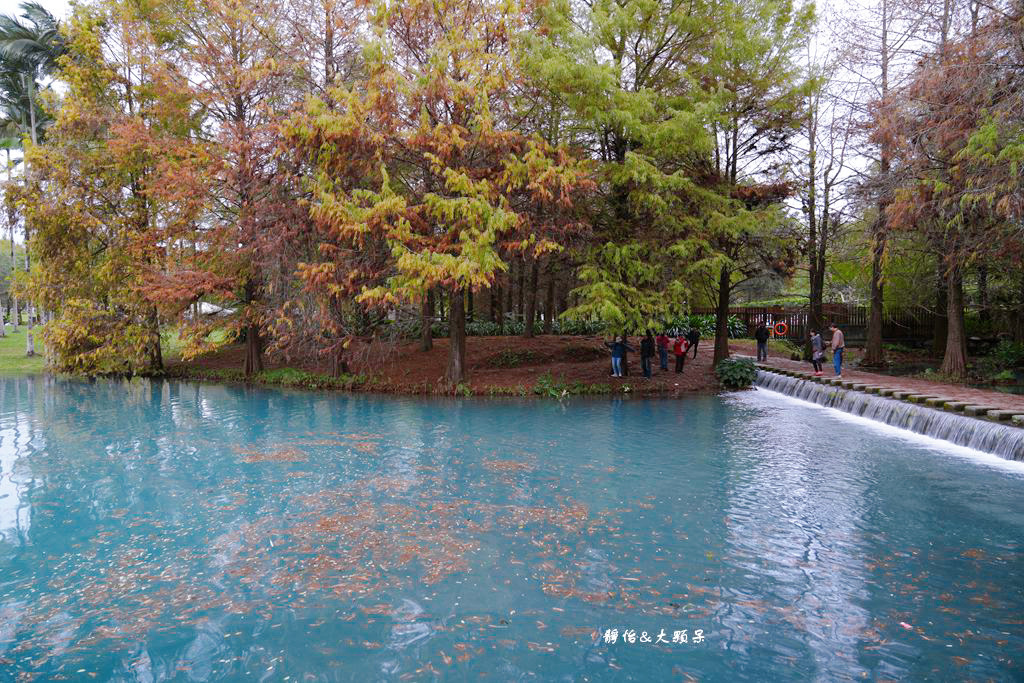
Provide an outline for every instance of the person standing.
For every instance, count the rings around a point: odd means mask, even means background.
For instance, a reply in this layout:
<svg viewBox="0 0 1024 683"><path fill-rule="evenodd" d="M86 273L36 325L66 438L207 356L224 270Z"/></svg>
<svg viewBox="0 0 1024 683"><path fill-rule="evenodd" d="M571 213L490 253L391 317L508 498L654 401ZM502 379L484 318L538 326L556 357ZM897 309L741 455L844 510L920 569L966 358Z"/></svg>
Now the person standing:
<svg viewBox="0 0 1024 683"><path fill-rule="evenodd" d="M635 351L635 349L629 347L624 336L616 336L612 342L604 342L611 349L612 355L612 376L620 378L623 376L623 362L627 351Z"/></svg>
<svg viewBox="0 0 1024 683"><path fill-rule="evenodd" d="M664 330L656 337L656 342L660 363L660 369L663 371L668 371L668 351L670 340Z"/></svg>
<svg viewBox="0 0 1024 683"><path fill-rule="evenodd" d="M691 327L686 336L687 341L689 345L693 350L693 358L696 358L697 354L697 349L700 339L700 333L698 329L694 327Z"/></svg>
<svg viewBox="0 0 1024 683"><path fill-rule="evenodd" d="M757 361L767 361L768 357L767 350L767 343L770 333L762 320L758 325L755 331L754 336L757 343Z"/></svg>
<svg viewBox="0 0 1024 683"><path fill-rule="evenodd" d="M640 350L642 370L644 378L650 378L652 375L652 359L655 354L655 340L650 330L648 330L645 337L641 340Z"/></svg>
<svg viewBox="0 0 1024 683"><path fill-rule="evenodd" d="M833 357L833 364L836 378L842 378L842 360L845 347L845 341L843 333L834 322L830 324L830 330L832 333L832 337L829 343L832 349Z"/></svg>
<svg viewBox="0 0 1024 683"><path fill-rule="evenodd" d="M673 349L676 361L675 370L676 373L682 373L684 366L687 351L689 347L686 339L681 334L676 338Z"/></svg>
<svg viewBox="0 0 1024 683"><path fill-rule="evenodd" d="M817 330L810 330L811 356L811 361L814 368L814 376L822 376L822 360L824 356L823 340Z"/></svg>

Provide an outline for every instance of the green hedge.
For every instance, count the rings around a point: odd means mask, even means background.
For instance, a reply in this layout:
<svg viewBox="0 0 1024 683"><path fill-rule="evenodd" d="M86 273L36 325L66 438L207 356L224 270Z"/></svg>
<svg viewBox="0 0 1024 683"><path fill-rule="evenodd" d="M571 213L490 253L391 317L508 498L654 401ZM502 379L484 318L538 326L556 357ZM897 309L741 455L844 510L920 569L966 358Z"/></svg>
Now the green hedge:
<svg viewBox="0 0 1024 683"><path fill-rule="evenodd" d="M466 323L466 336L519 336L523 334L526 325L522 320L506 320L503 329L498 324L489 320L474 320ZM684 332L692 328L698 329L703 339L713 337L715 333L715 316L710 314L702 315L685 315L675 318L664 326L664 330ZM609 333L600 321L554 320L552 326L552 335L593 336ZM420 336L420 321L412 321L404 324L394 323L396 331L401 337L416 338ZM734 339L749 336L744 322L735 316L730 316L728 320L729 336ZM444 338L449 336L449 323L445 321L432 323L432 333L434 337ZM534 333L538 335L543 334L543 324L539 321L534 324ZM654 333L662 331L655 328ZM637 334L643 333L638 329Z"/></svg>

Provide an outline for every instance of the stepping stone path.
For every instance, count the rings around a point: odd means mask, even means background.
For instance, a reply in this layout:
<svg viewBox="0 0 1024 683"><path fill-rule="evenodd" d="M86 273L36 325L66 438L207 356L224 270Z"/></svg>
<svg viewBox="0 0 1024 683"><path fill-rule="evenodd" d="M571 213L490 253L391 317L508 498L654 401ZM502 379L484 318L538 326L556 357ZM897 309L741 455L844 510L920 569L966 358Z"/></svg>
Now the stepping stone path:
<svg viewBox="0 0 1024 683"><path fill-rule="evenodd" d="M856 370L847 370L841 380L830 376L817 376L807 371L804 363L771 357L767 362L756 363L760 368L799 379L871 394L951 412L957 412L982 419L997 421L1024 428L1024 396L903 377L894 377Z"/></svg>

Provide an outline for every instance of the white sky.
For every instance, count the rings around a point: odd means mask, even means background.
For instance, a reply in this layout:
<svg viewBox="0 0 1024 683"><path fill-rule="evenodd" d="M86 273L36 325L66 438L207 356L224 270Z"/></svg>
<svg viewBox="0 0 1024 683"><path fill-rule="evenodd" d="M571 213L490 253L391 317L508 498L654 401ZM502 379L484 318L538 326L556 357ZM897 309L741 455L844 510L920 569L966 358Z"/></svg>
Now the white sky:
<svg viewBox="0 0 1024 683"><path fill-rule="evenodd" d="M67 16L69 4L66 0L36 0L58 18L63 18ZM0 0L0 14L7 15L20 15L19 6L22 0Z"/></svg>

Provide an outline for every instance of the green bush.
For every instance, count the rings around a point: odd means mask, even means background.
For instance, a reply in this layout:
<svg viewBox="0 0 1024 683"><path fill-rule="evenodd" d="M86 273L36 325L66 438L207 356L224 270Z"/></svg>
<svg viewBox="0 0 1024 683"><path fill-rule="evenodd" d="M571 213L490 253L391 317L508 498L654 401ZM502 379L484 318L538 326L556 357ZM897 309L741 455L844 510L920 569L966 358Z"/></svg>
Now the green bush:
<svg viewBox="0 0 1024 683"><path fill-rule="evenodd" d="M556 380L552 377L551 373L545 373L539 376L535 385L532 389L533 393L539 396L562 399L575 395L596 395L613 393L614 389L611 385L602 383L588 384L579 381L567 382L563 376ZM624 386L622 391L629 392L628 386Z"/></svg>
<svg viewBox="0 0 1024 683"><path fill-rule="evenodd" d="M721 384L730 389L742 389L750 387L757 378L757 369L753 361L746 359L729 358L721 361L716 367L715 372Z"/></svg>
<svg viewBox="0 0 1024 683"><path fill-rule="evenodd" d="M666 324L667 330L675 330L684 332L692 328L698 329L702 338L714 337L716 329L715 314L690 314L676 317ZM729 338L742 338L748 336L748 331L744 322L736 316L729 316L727 322Z"/></svg>
<svg viewBox="0 0 1024 683"><path fill-rule="evenodd" d="M913 353L914 349L902 344L898 343L883 343L883 350L899 353Z"/></svg>
<svg viewBox="0 0 1024 683"><path fill-rule="evenodd" d="M489 320L475 320L466 322L466 336L521 336L525 329L525 322L508 316L503 326ZM552 334L571 336L596 336L611 332L603 322L595 320L567 320L557 319L552 322ZM715 333L715 316L711 314L692 314L679 316L664 324L663 329L684 332L695 327L703 338L713 337ZM401 337L411 339L420 337L420 320L410 320L400 323L392 323L392 330ZM730 316L728 320L729 337L734 338L742 338L749 335L744 322L735 316ZM448 321L435 321L431 326L432 336L439 338L449 337L450 329ZM534 325L534 334L539 335L543 334L543 321L537 320ZM644 330L633 330L634 334L642 334ZM655 333L662 329L652 329Z"/></svg>
<svg viewBox="0 0 1024 683"><path fill-rule="evenodd" d="M976 365L976 374L982 378L990 381L994 380L999 381L1004 373L1024 366L1024 343L1002 340L985 356L978 358Z"/></svg>
<svg viewBox="0 0 1024 683"><path fill-rule="evenodd" d="M571 388L580 388L576 385L582 386L582 383L567 384L563 376L559 381L554 379L549 371L539 376L533 389L533 393L540 396L555 398L563 398L572 393Z"/></svg>
<svg viewBox="0 0 1024 683"><path fill-rule="evenodd" d="M1024 367L1024 343L1005 340L1001 340L988 356L991 358L996 366L1003 369L1008 369Z"/></svg>

